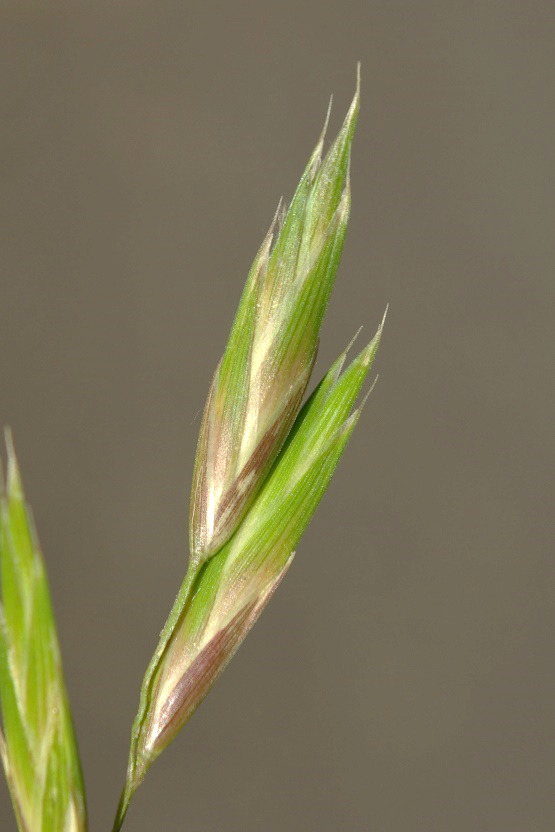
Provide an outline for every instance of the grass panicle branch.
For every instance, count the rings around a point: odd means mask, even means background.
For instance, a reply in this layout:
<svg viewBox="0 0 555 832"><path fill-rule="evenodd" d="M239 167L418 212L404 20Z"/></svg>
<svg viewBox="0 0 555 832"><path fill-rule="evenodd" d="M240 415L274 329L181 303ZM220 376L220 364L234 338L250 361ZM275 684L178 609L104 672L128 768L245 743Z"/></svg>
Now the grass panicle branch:
<svg viewBox="0 0 555 832"><path fill-rule="evenodd" d="M186 575L143 681L137 716L133 725L127 775L113 830L120 829L132 797L153 761L172 741L202 701L252 627L291 564L296 547L330 481L337 464L358 421L362 407L354 405L370 369L380 341L384 321L372 341L345 367L347 350L338 359L302 408L302 402L314 363L321 325L339 264L350 208L350 153L359 107L359 83L345 122L323 159L323 132L303 174L288 210L279 213L253 262L225 351L213 377L201 425L194 470L190 516L190 559Z"/></svg>

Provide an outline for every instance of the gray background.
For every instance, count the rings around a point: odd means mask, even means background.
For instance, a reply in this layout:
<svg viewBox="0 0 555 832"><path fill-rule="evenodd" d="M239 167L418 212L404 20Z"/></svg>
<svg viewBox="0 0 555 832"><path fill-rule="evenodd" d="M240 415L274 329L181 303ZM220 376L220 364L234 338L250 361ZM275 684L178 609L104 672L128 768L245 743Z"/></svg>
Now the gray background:
<svg viewBox="0 0 555 832"><path fill-rule="evenodd" d="M128 815L128 830L327 831L424 832L551 832L555 825L554 739L553 374L555 10L552 2L356 2L204 3L168 0L73 3L3 0L1 7L1 165L0 422L11 424L51 578L88 790L92 831L108 830L121 785L140 680L186 565L186 513L199 416L247 271L281 194L290 196L322 124L330 92L336 93L331 129L335 132L353 94L356 59L363 61L362 110L353 153L353 212L343 260L324 331L317 372L319 376L363 323L369 339L389 301L390 317L376 366L381 378L338 473L298 552L293 569L231 666L184 732L150 772ZM4 785L0 792L0 829L15 830Z"/></svg>

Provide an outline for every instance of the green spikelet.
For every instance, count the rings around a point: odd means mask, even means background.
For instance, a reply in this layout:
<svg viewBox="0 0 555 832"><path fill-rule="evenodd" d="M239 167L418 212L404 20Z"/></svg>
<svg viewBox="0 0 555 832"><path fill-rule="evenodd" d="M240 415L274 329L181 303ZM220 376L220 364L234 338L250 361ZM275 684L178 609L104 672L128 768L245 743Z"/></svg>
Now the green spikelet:
<svg viewBox="0 0 555 832"><path fill-rule="evenodd" d="M1 593L0 616L0 699L4 736L0 735L0 751L20 832L86 832L85 798L77 750L65 689L55 624L45 570L29 510L26 506L19 472L11 440L8 433L8 475L0 499L0 557Z"/></svg>
<svg viewBox="0 0 555 832"><path fill-rule="evenodd" d="M225 352L213 379L201 426L193 480L190 515L190 543L191 561L200 564L218 551L233 534L253 501L278 453L299 411L314 363L321 325L340 261L350 210L349 168L351 147L359 109L359 84L342 128L322 161L324 130L311 157L287 212L272 226L252 266Z"/></svg>
<svg viewBox="0 0 555 832"><path fill-rule="evenodd" d="M370 369L381 338L383 322L375 337L342 373L346 352L341 355L302 409L276 462L238 531L220 551L199 569L193 566L188 571L144 680L139 711L133 727L127 779L115 829L119 829L131 797L154 760L176 736L211 688L259 616L289 567L296 547L330 481L360 416L362 405L351 411Z"/></svg>

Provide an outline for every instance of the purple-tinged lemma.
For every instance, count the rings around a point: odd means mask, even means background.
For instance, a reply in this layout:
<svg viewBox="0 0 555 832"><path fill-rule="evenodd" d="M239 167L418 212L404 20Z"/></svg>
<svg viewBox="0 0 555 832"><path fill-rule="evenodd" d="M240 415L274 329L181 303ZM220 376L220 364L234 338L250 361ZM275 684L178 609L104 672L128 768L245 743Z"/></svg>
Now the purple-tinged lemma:
<svg viewBox="0 0 555 832"><path fill-rule="evenodd" d="M380 341L383 323L374 338L342 373L346 350L324 378L299 415L291 435L237 532L206 566L198 581L197 588L169 640L155 685L149 713L142 730L142 753L147 764L165 748L192 714L256 620L290 565L298 542L321 498L360 415L362 405L353 412L351 410L370 369Z"/></svg>

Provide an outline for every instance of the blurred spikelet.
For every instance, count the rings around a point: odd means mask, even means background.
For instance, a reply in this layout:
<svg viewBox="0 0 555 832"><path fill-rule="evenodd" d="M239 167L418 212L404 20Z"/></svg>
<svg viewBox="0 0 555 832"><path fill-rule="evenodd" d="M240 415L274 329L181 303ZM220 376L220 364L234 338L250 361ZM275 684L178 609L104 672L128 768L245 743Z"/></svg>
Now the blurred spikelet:
<svg viewBox="0 0 555 832"><path fill-rule="evenodd" d="M0 512L0 564L1 586L0 621L0 700L4 735L0 735L0 752L20 832L86 832L86 816L84 791L75 739L66 694L56 630L47 579L30 512L25 503L21 480L11 438L7 433L8 470L6 483L1 483Z"/></svg>

